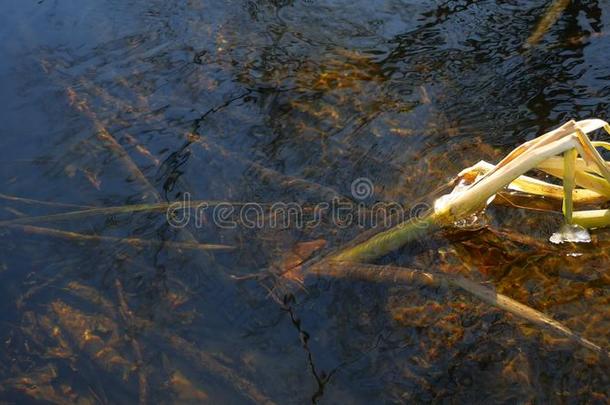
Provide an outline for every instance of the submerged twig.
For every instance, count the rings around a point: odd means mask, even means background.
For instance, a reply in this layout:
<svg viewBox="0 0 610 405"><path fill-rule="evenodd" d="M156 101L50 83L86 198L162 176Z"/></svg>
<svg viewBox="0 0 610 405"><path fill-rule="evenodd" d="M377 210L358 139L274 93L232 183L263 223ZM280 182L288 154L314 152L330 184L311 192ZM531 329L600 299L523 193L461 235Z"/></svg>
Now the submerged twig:
<svg viewBox="0 0 610 405"><path fill-rule="evenodd" d="M148 403L147 373L144 364L141 347L138 340L130 333L128 336L131 342L133 351L136 358L139 387L139 404L144 405ZM126 325L128 325L128 329L132 329L136 322L133 313L129 307L125 298L122 283L117 278L115 281L115 286L119 303L119 311Z"/></svg>
<svg viewBox="0 0 610 405"><path fill-rule="evenodd" d="M418 270L394 266L383 266L349 262L335 262L329 261L311 268L309 274L339 278L353 278L370 281L381 282L399 282L408 283L419 282L430 286L446 284L458 287L488 304L501 309L529 322L547 329L557 334L568 338L582 346L593 351L602 356L608 357L608 351L572 331L564 325L541 312L518 302L509 297L461 276L442 273L431 273Z"/></svg>
<svg viewBox="0 0 610 405"><path fill-rule="evenodd" d="M90 109L88 104L85 99L80 98L73 88L67 87L66 91L70 102L74 107L90 119L97 133L97 137L108 150L115 155L126 168L138 183L143 187L147 194L143 196L150 202L159 203L163 200L156 189L149 181L122 146L116 140L106 129L97 117L94 111ZM188 229L181 228L180 230L191 243L197 243L198 241Z"/></svg>
<svg viewBox="0 0 610 405"><path fill-rule="evenodd" d="M570 2L570 0L555 0L547 10L545 14L538 23L534 31L526 41L526 46L530 47L536 45L544 36L560 17L564 10L566 9Z"/></svg>
<svg viewBox="0 0 610 405"><path fill-rule="evenodd" d="M0 198L5 200L18 202L26 204L35 205L43 205L61 208L68 208L89 209L93 209L97 207L84 205L70 204L69 203L51 202L28 198L9 195L0 193Z"/></svg>
<svg viewBox="0 0 610 405"><path fill-rule="evenodd" d="M192 141L196 145L200 146L200 150L204 153L210 155L210 158L224 158L239 162L248 167L249 171L259 177L262 183L271 182L279 187L286 188L296 187L308 191L313 190L323 198L330 200L334 198L342 201L350 199L342 195L331 187L325 186L309 180L285 174L264 166L254 161L245 158L239 154L201 137L200 135L192 134Z"/></svg>
<svg viewBox="0 0 610 405"><path fill-rule="evenodd" d="M126 133L124 136L129 143L139 154L143 156L147 159L157 168L160 164L159 159L154 156L151 152L136 139L132 136Z"/></svg>
<svg viewBox="0 0 610 405"><path fill-rule="evenodd" d="M147 334L156 341L164 341L174 348L178 354L188 360L196 367L225 382L229 386L233 387L237 392L254 403L271 405L275 403L263 393L250 381L241 375L240 370L235 370L225 364L222 360L218 360L215 356L200 349L194 344L171 331L164 328L156 328L149 320L140 317L130 309L126 300L122 283L117 279L115 285L119 302L118 312L132 325L139 328L146 328ZM106 316L113 318L117 317L117 308L111 305L102 304L98 306ZM77 285L72 290L77 296L84 297L90 296L91 292ZM97 305L97 301L89 298L90 301Z"/></svg>
<svg viewBox="0 0 610 405"><path fill-rule="evenodd" d="M106 149L112 153L130 174L134 180L138 182L145 189L147 193L144 197L150 200L157 202L161 201L158 193L136 164L133 161L127 152L115 139L97 117L96 113L90 109L87 101L79 96L73 88L68 87L66 91L71 105L86 116L91 122L96 132L96 137Z"/></svg>
<svg viewBox="0 0 610 405"><path fill-rule="evenodd" d="M49 236L76 241L103 242L122 243L137 247L145 246L164 247L179 249L186 249L206 251L224 251L235 250L234 246L218 244L207 244L192 242L159 241L129 237L125 238L107 236L83 234L75 232L58 230L57 229L17 224L11 224L6 226L13 229L17 229L29 234L35 234Z"/></svg>
<svg viewBox="0 0 610 405"><path fill-rule="evenodd" d="M13 224L24 224L46 222L52 222L85 218L90 216L124 214L140 212L145 212L166 211L171 208L177 211L181 209L187 210L192 209L197 209L201 207L213 207L222 204L227 204L233 206L240 206L247 203L238 202L199 200L191 201L187 200L184 202L179 201L171 202L163 202L147 204L138 204L109 207L92 208L61 213L38 216L22 217L9 220L0 221L0 226L5 226Z"/></svg>
<svg viewBox="0 0 610 405"><path fill-rule="evenodd" d="M377 235L382 233L399 225L402 219L400 214L395 214L386 218L389 227L384 227L380 229L371 229L363 232L347 243L337 248L331 249L315 255L294 266L288 266L278 271L271 270L243 276L232 276L233 280L240 281L256 279L260 281L272 279L285 276L288 273L294 271L297 267L308 268L323 264L330 260L336 260L337 255L363 244ZM456 182L452 180L443 184L414 203L414 206L425 206L428 199L451 187Z"/></svg>
<svg viewBox="0 0 610 405"><path fill-rule="evenodd" d="M263 393L251 382L242 377L236 373L230 368L223 364L207 353L198 349L195 345L177 335L168 335L167 338L172 346L195 364L204 368L212 374L224 380L241 394L255 403L259 404L271 405L275 403Z"/></svg>

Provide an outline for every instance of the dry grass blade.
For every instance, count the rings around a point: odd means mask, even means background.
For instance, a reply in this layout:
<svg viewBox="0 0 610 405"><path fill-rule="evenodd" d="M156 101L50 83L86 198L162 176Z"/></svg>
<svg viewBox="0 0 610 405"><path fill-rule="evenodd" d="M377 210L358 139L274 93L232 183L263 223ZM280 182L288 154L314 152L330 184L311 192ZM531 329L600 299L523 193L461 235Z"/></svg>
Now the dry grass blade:
<svg viewBox="0 0 610 405"><path fill-rule="evenodd" d="M523 175L517 178L507 186L508 189L529 194L558 200L562 200L564 196L564 191L562 186L557 185L545 182L529 176ZM591 189L574 189L573 194L573 199L575 204L593 204L602 202L607 200L606 196ZM553 157L541 163L537 168L556 177L563 178L563 159ZM464 170L457 176L461 178L467 177L476 178L477 175L487 175L495 166L487 161L480 161L475 165ZM576 168L577 184L585 187L580 176L584 174L584 168L585 164L582 159L578 159L576 163Z"/></svg>
<svg viewBox="0 0 610 405"><path fill-rule="evenodd" d="M579 127L576 132L579 141L582 149L584 153L583 156L586 162L592 166L596 166L602 176L610 183L610 170L600 154L595 147L589 138L586 134L585 130Z"/></svg>
<svg viewBox="0 0 610 405"><path fill-rule="evenodd" d="M563 167L563 158L558 156L556 157L552 157L541 163L537 168L542 170L544 168L554 168L558 169ZM576 159L575 168L577 171L594 173L601 175L600 170L596 166L590 167L583 158ZM609 162L606 162L606 166L610 164ZM559 175L555 177L560 177Z"/></svg>
<svg viewBox="0 0 610 405"><path fill-rule="evenodd" d="M207 244L192 242L159 241L129 237L124 238L96 235L90 235L73 232L41 227L26 225L12 224L6 226L12 229L16 229L24 232L28 234L33 234L49 236L73 241L98 242L106 242L126 244L135 247L165 247L175 249L210 251L228 251L236 249L231 245L213 244Z"/></svg>
<svg viewBox="0 0 610 405"><path fill-rule="evenodd" d="M544 138L542 142L535 143L527 153L521 153L510 159L506 158L494 169L463 192L457 195L446 208L454 219L461 218L484 207L487 203L488 199L524 173L534 168L549 157L559 154L570 148L579 148L580 144L567 131L564 124L564 130L560 132L553 131L539 138Z"/></svg>
<svg viewBox="0 0 610 405"><path fill-rule="evenodd" d="M593 173L589 172L585 162L581 159L576 160L575 177L575 182L579 187L583 187L588 190L592 191L605 197L606 201L610 196L610 184L603 178ZM562 159L551 158L539 165L538 168L542 171L555 177L563 179L564 177L564 164Z"/></svg>
<svg viewBox="0 0 610 405"><path fill-rule="evenodd" d="M574 132L576 130L575 121L571 120L558 128L532 140L520 145L512 151L497 164L487 175L492 175L498 170L525 153L541 146L546 145Z"/></svg>

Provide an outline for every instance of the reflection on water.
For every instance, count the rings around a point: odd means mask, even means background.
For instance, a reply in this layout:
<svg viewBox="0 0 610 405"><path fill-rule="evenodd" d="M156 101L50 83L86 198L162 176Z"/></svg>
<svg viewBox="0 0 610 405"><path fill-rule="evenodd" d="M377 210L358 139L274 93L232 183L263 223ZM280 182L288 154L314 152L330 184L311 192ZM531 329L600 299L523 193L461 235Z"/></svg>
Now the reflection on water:
<svg viewBox="0 0 610 405"><path fill-rule="evenodd" d="M178 201L188 192L193 200L239 203L297 202L309 206L335 197L350 200L352 180L365 177L374 182L374 196L362 202L393 201L408 205L431 197L459 171L481 159L496 161L516 145L570 118L610 118L609 1L572 2L533 47L523 46L548 7L548 2L396 1L288 1L84 2L78 6L68 2L6 0L0 20L0 74L3 132L0 142L1 221L93 208ZM544 332L457 289L306 277L295 271L273 278L242 278L269 269L276 275L324 249L335 249L364 231L356 226L340 228L327 219L314 228L219 229L209 218L197 227L170 228L162 210L34 219L29 225L0 227L0 322L0 401L115 402L339 403L456 401L473 402L608 402L608 361L551 333ZM561 222L558 216L497 206L489 211L490 228L443 234L401 250L380 262L462 274L547 314L602 347L609 347L608 233L595 232L593 247L551 247L545 241ZM232 251L185 247L196 242L236 247Z"/></svg>

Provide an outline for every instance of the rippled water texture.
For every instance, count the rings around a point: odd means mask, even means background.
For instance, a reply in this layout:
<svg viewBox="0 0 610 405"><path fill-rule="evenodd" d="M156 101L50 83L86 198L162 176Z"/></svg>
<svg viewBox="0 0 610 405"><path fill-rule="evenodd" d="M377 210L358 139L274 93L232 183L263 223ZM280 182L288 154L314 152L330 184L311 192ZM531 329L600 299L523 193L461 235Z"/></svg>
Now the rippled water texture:
<svg viewBox="0 0 610 405"><path fill-rule="evenodd" d="M339 226L325 216L316 227L253 227L241 221L233 228L215 226L208 211L182 229L169 226L163 204L189 198L213 204L296 202L309 209L336 196L370 209L379 200L412 206L419 201L431 201L458 172L482 159L495 163L515 146L572 118L610 118L610 1L571 2L539 38L530 39L551 1L237 1L117 1L3 0L0 23L0 261L0 402L66 403L329 403L608 403L610 394L609 362L591 351L494 307L455 287L307 275L295 270L281 274L305 258L340 247L366 230L355 223ZM495 205L487 211L487 226L436 233L383 258L380 263L462 275L548 315L601 347L610 348L610 232L595 231L591 246L552 246L547 239L562 223L558 214ZM57 217L47 215L101 207L120 206L157 203L159 208ZM357 202L352 195L352 182L360 177L371 180L374 193ZM233 250L194 246L195 242L227 246ZM28 225L5 223L18 217Z"/></svg>

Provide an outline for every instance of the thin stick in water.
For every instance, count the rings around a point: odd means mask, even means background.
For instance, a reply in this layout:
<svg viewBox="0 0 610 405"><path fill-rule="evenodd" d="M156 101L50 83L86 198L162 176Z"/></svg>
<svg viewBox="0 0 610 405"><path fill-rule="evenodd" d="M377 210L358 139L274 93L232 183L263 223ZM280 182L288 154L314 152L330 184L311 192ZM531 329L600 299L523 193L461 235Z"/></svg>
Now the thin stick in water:
<svg viewBox="0 0 610 405"><path fill-rule="evenodd" d="M92 209L97 207L84 205L70 204L68 203L52 202L16 196L0 193L0 198L5 200L18 202L31 205L43 205L62 208Z"/></svg>
<svg viewBox="0 0 610 405"><path fill-rule="evenodd" d="M133 351L136 358L139 387L139 404L144 405L148 403L147 373L144 364L141 347L135 336L130 335L128 337L131 342ZM124 322L130 330L135 324L135 318L133 313L129 307L125 298L124 291L122 284L119 279L115 279L115 284L119 305L120 313Z"/></svg>
<svg viewBox="0 0 610 405"><path fill-rule="evenodd" d="M194 242L183 242L163 241L135 238L131 237L125 238L107 236L82 234L76 232L66 231L49 228L26 225L13 224L6 226L12 229L20 230L28 234L35 234L55 237L68 240L77 241L122 243L136 247L147 246L151 246L155 247L162 246L175 249L182 249L208 251L226 251L235 250L234 246L218 244L206 244Z"/></svg>
<svg viewBox="0 0 610 405"><path fill-rule="evenodd" d="M394 266L385 266L373 265L350 262L336 262L328 261L317 265L311 268L309 274L340 278L354 278L369 281L394 283L398 282L409 283L418 282L433 286L445 283L459 288L476 297L486 303L510 313L537 326L543 327L557 334L568 338L582 346L593 351L602 356L608 357L608 351L572 331L564 325L541 312L518 302L511 298L458 275L424 272L424 271Z"/></svg>
<svg viewBox="0 0 610 405"><path fill-rule="evenodd" d="M530 47L537 45L544 36L560 17L564 10L566 9L570 2L570 0L555 0L538 23L534 31L526 41L526 46Z"/></svg>

